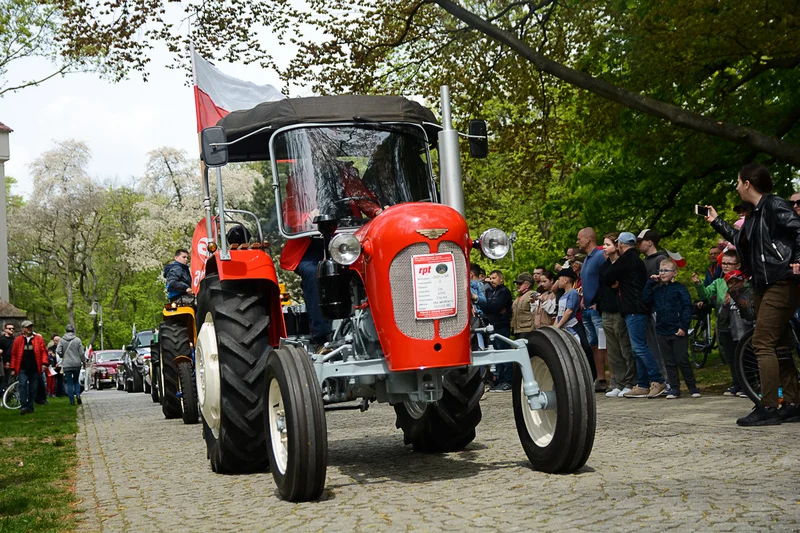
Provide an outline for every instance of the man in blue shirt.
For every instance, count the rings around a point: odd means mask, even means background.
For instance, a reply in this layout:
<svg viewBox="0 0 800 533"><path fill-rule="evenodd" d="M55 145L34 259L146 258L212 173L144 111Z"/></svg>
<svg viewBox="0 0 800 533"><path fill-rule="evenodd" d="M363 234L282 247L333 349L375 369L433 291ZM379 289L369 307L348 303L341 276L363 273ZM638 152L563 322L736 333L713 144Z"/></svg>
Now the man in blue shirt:
<svg viewBox="0 0 800 533"><path fill-rule="evenodd" d="M579 231L577 238L577 243L586 256L581 272L583 299L582 305L583 311L582 316L588 342L591 347L596 370L595 392L606 392L608 386L605 376L605 369L607 362L607 353L601 315L593 302L600 283L600 269L605 260L602 248L597 246L597 234L593 228L587 227Z"/></svg>

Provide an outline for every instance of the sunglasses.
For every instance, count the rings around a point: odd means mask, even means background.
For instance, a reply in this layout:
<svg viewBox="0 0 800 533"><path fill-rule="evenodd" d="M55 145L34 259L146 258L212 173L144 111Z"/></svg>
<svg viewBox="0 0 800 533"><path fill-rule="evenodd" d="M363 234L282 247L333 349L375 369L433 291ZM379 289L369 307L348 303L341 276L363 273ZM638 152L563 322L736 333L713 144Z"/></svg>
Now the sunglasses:
<svg viewBox="0 0 800 533"><path fill-rule="evenodd" d="M659 273L663 273L676 272L676 270L674 269L661 269L660 268Z"/></svg>
<svg viewBox="0 0 800 533"><path fill-rule="evenodd" d="M799 204L800 206L800 200L791 201L791 199L789 202L792 206L797 207Z"/></svg>

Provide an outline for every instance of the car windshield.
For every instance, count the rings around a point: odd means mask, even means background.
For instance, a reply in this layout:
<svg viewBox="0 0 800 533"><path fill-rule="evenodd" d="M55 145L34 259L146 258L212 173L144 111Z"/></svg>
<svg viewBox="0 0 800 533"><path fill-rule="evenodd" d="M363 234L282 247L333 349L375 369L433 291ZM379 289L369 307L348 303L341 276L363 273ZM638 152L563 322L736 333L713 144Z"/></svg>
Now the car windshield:
<svg viewBox="0 0 800 533"><path fill-rule="evenodd" d="M433 191L427 143L423 130L417 126L405 124L366 124L347 126L304 127L287 130L273 136L270 147L271 156L277 173L284 231L290 236L317 230L312 219L318 214L327 214L356 225L363 224L385 206L408 202L433 202Z"/></svg>
<svg viewBox="0 0 800 533"><path fill-rule="evenodd" d="M97 352L97 362L108 362L121 361L123 357L125 351L109 351L105 352Z"/></svg>
<svg viewBox="0 0 800 533"><path fill-rule="evenodd" d="M154 334L151 330L146 332L142 332L137 335L137 347L148 346L151 344Z"/></svg>

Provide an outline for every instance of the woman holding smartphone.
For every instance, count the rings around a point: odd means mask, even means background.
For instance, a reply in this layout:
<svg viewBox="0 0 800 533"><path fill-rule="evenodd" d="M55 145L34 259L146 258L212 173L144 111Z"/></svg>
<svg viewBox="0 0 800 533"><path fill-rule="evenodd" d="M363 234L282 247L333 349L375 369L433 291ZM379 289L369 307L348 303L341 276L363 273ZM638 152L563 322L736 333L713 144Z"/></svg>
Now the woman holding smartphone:
<svg viewBox="0 0 800 533"><path fill-rule="evenodd" d="M762 394L761 403L748 415L737 420L739 426L777 425L783 422L800 422L800 389L797 375L791 360L779 359L778 354L791 354L793 347L788 323L800 303L800 288L797 277L800 272L800 218L786 200L771 194L773 183L768 169L761 164L748 164L739 171L736 189L743 201L751 202L755 207L738 230L716 215L716 210L709 205L706 219L718 233L735 245L744 269L751 274L754 287L756 319L753 341L754 350L758 360ZM778 410L778 387L783 386L784 406Z"/></svg>

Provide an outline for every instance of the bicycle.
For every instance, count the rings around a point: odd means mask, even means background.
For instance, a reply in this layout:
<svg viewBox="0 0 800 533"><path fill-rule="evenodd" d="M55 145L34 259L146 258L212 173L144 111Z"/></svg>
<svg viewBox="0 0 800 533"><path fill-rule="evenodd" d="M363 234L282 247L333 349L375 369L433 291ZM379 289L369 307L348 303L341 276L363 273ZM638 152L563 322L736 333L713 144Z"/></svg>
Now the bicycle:
<svg viewBox="0 0 800 533"><path fill-rule="evenodd" d="M743 391L751 401L758 405L761 399L761 388L758 361L752 345L753 330L752 329L738 342L735 354L734 367ZM792 318L790 322L791 331L794 348L791 353L778 356L779 361L790 359L800 382L800 346L799 338L800 324L796 318Z"/></svg>
<svg viewBox="0 0 800 533"><path fill-rule="evenodd" d="M15 378L8 386L6 390L3 395L2 400L3 407L14 410L16 409L20 409L21 405L19 394L18 380Z"/></svg>
<svg viewBox="0 0 800 533"><path fill-rule="evenodd" d="M709 303L699 307L697 302L693 306L693 311L692 326L689 331L689 342L691 359L695 368L701 368L705 366L710 353L716 346L716 332L712 326L711 315L713 308Z"/></svg>

